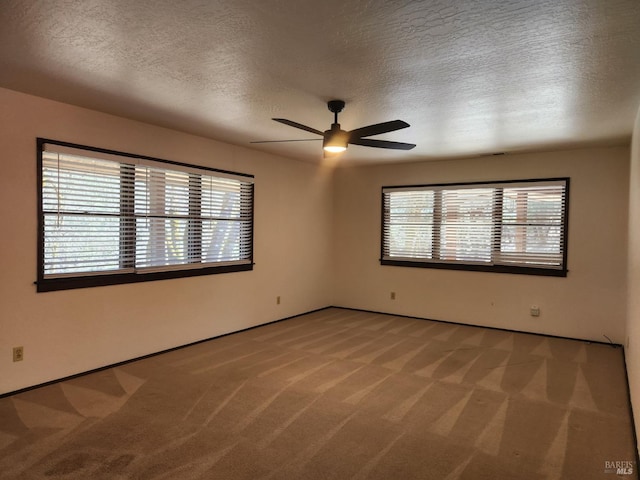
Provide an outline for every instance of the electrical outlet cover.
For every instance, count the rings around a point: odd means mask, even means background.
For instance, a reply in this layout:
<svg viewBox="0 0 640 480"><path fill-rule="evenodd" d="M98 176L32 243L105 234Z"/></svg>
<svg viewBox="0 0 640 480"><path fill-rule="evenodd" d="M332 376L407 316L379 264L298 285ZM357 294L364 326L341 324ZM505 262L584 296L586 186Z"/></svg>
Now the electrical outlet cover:
<svg viewBox="0 0 640 480"><path fill-rule="evenodd" d="M24 350L22 346L18 347L14 347L13 350L13 362L18 362L23 360L24 358Z"/></svg>

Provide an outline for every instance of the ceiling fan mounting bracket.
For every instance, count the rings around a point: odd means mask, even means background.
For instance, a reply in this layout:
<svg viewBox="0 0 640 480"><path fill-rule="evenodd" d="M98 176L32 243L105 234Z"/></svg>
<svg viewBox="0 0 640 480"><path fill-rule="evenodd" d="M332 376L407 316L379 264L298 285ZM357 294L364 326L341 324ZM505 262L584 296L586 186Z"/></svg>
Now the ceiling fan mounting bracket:
<svg viewBox="0 0 640 480"><path fill-rule="evenodd" d="M343 110L345 106L345 102L342 100L329 100L327 106L328 104L328 109L332 112L337 114Z"/></svg>

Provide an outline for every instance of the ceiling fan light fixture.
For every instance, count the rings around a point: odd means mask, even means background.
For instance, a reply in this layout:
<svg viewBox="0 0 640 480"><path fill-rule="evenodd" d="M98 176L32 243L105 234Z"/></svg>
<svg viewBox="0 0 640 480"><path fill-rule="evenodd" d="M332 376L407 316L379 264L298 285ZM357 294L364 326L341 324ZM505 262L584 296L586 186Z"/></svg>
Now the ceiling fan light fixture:
<svg viewBox="0 0 640 480"><path fill-rule="evenodd" d="M347 148L346 146L342 145L324 145L323 148L326 151L332 153L339 153L344 152Z"/></svg>
<svg viewBox="0 0 640 480"><path fill-rule="evenodd" d="M333 153L339 153L343 152L347 149L349 137L346 132L341 130L339 124L333 124L331 130L326 131L324 135L323 145L323 149L328 152Z"/></svg>

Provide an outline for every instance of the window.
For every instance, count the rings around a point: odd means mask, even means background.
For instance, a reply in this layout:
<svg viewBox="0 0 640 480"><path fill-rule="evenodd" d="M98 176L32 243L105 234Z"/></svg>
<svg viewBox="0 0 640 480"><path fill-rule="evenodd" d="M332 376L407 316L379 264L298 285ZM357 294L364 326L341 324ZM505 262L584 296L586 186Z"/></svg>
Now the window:
<svg viewBox="0 0 640 480"><path fill-rule="evenodd" d="M569 178L447 185L383 187L382 249L381 264L390 265L490 271L558 276L566 276L567 214Z"/></svg>
<svg viewBox="0 0 640 480"><path fill-rule="evenodd" d="M38 139L38 154L40 182L39 197L39 254L38 291L56 290L248 270L252 270L253 216L253 176L221 171L123 153L42 139Z"/></svg>

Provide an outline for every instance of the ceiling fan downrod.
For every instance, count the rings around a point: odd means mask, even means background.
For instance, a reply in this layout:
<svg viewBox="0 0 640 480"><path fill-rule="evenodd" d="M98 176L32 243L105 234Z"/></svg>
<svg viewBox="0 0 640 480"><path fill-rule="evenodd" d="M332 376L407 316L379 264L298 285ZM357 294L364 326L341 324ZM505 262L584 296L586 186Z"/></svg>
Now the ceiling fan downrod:
<svg viewBox="0 0 640 480"><path fill-rule="evenodd" d="M345 102L342 100L330 100L327 105L329 110L334 113L334 123L338 125L338 114L343 110L345 106Z"/></svg>

